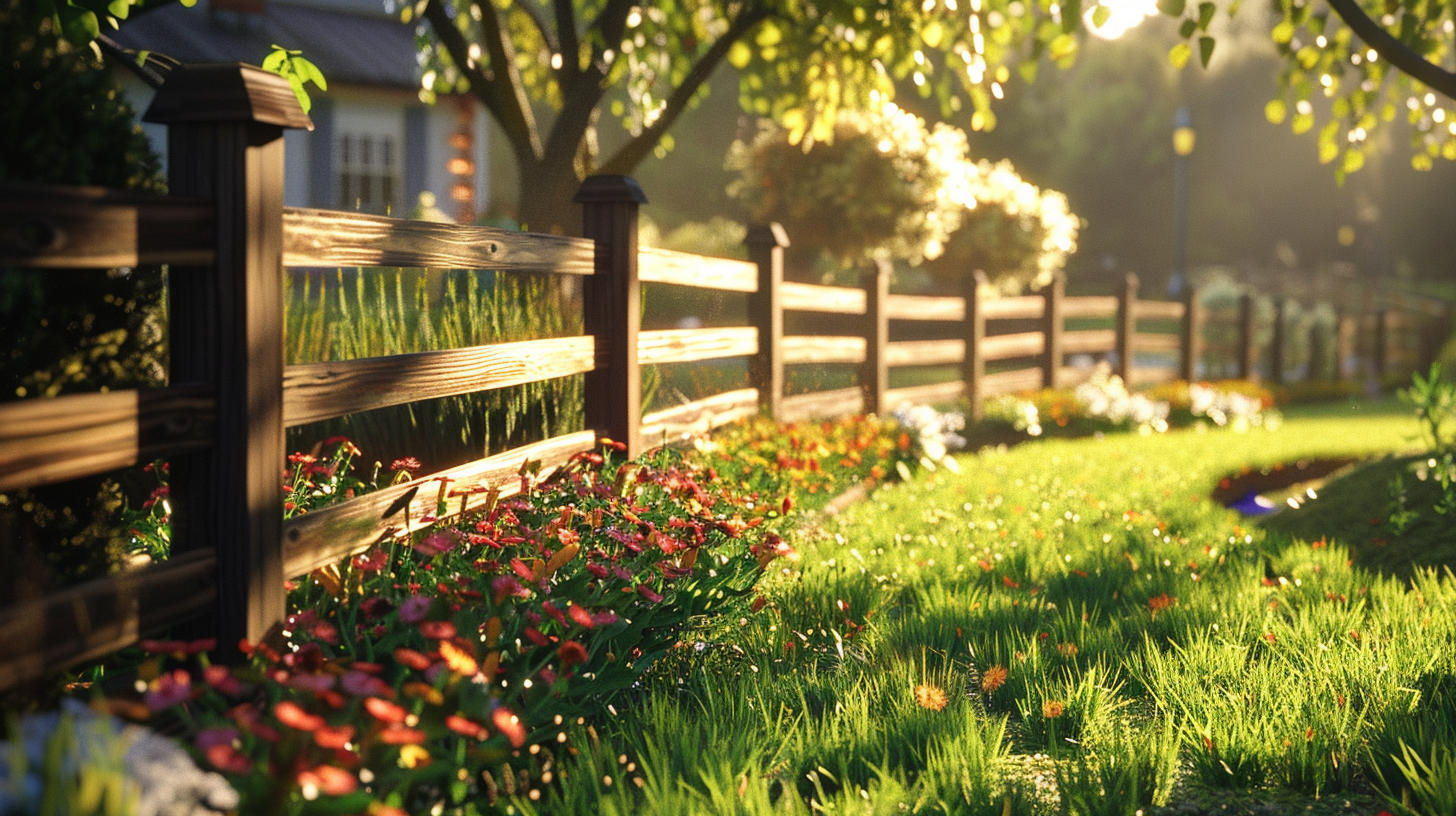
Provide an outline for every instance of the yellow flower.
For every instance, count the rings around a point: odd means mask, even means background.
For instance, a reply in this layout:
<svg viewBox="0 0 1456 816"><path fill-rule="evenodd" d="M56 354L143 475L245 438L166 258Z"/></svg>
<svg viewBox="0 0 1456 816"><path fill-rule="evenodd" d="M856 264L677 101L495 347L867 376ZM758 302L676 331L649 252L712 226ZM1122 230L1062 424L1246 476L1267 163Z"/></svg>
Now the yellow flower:
<svg viewBox="0 0 1456 816"><path fill-rule="evenodd" d="M982 691L988 694L994 693L998 689L1004 684L1008 676L1008 670L1004 667L997 664L987 668L981 677L981 685Z"/></svg>
<svg viewBox="0 0 1456 816"><path fill-rule="evenodd" d="M1047 700L1043 702L1042 712L1045 719L1054 719L1061 716L1064 712L1064 705L1060 701L1052 700Z"/></svg>
<svg viewBox="0 0 1456 816"><path fill-rule="evenodd" d="M915 688L915 696L917 704L923 708L940 712L947 704L948 700L946 693L942 688L928 684L921 684Z"/></svg>
<svg viewBox="0 0 1456 816"><path fill-rule="evenodd" d="M400 751L399 764L403 767L411 769L428 765L430 761L429 751L419 745L408 744L401 747Z"/></svg>

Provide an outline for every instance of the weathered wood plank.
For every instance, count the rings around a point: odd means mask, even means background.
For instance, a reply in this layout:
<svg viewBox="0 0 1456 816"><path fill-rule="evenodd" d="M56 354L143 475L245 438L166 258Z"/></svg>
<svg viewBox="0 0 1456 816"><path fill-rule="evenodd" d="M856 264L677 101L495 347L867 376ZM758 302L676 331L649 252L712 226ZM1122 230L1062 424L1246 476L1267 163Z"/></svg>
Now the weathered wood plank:
<svg viewBox="0 0 1456 816"><path fill-rule="evenodd" d="M837 417L861 413L863 409L863 390L857 387L847 388L785 397L783 401L784 421L790 422L825 417Z"/></svg>
<svg viewBox="0 0 1456 816"><path fill-rule="evenodd" d="M215 212L211 202L201 198L142 194L92 187L0 183L0 263L42 268L112 268L165 263L193 265L212 264L215 254Z"/></svg>
<svg viewBox="0 0 1456 816"><path fill-rule="evenodd" d="M964 340L951 339L947 340L906 341L890 343L888 347L888 364L893 367L928 365L961 364L964 360L966 345Z"/></svg>
<svg viewBox="0 0 1456 816"><path fill-rule="evenodd" d="M684 437L706 433L725 424L756 415L759 409L759 394L757 388L747 388L719 394L644 416L642 431L644 448L650 448L673 442Z"/></svg>
<svg viewBox="0 0 1456 816"><path fill-rule="evenodd" d="M637 352L639 364L654 364L692 362L712 359L754 355L758 350L758 333L755 327L714 328L643 331L639 335Z"/></svg>
<svg viewBox="0 0 1456 816"><path fill-rule="evenodd" d="M1117 341L1116 331L1111 329L1105 330L1087 330L1066 332L1063 336L1063 350L1065 354L1110 352L1116 349Z"/></svg>
<svg viewBox="0 0 1456 816"><path fill-rule="evenodd" d="M287 366L284 373L284 422L289 427L382 407L522 384L592 371L597 365L594 337L580 336L519 342L354 360Z"/></svg>
<svg viewBox="0 0 1456 816"><path fill-rule="evenodd" d="M1182 348L1182 339L1179 335L1167 334L1140 334L1134 335L1133 346L1135 352L1153 352L1176 353L1180 352Z"/></svg>
<svg viewBox="0 0 1456 816"><path fill-rule="evenodd" d="M808 284L785 282L781 288L782 308L786 310L809 311L832 313L861 315L866 313L866 294L863 289L823 286Z"/></svg>
<svg viewBox="0 0 1456 816"><path fill-rule="evenodd" d="M1173 381L1178 379L1179 373L1177 366L1169 366L1165 367L1137 367L1133 369L1130 386L1135 387L1160 384Z"/></svg>
<svg viewBox="0 0 1456 816"><path fill-rule="evenodd" d="M1031 319L1043 317L1045 308L1045 298L1039 294L1014 297L1004 297L986 300L983 305L984 318L990 320L1005 319Z"/></svg>
<svg viewBox="0 0 1456 816"><path fill-rule="evenodd" d="M958 400L965 394L965 384L961 379L947 382L895 389L886 392L886 402L891 410L902 405L933 405L953 402Z"/></svg>
<svg viewBox="0 0 1456 816"><path fill-rule="evenodd" d="M1180 302L1173 302L1138 300L1134 310L1135 317L1140 320L1181 320L1185 313L1185 305Z"/></svg>
<svg viewBox="0 0 1456 816"><path fill-rule="evenodd" d="M458 268L593 275L593 242L585 239L514 232L492 228L399 219L365 214L301 208L284 208L284 266L299 267L403 267Z"/></svg>
<svg viewBox="0 0 1456 816"><path fill-rule="evenodd" d="M359 552L380 541L403 537L432 525L425 518L451 518L484 502L482 491L495 487L503 498L521 492L520 470L526 461L541 463L536 479L544 478L579 452L593 450L598 440L592 431L582 431L529 445L388 488L287 521L284 536L284 573L289 576L301 575ZM385 511L397 503L405 504L400 511L386 518ZM436 510L442 498L446 503L446 511L439 515Z"/></svg>
<svg viewBox="0 0 1456 816"><path fill-rule="evenodd" d="M867 343L865 337L839 336L806 336L794 335L783 337L782 342L783 363L788 364L827 363L863 363L866 357Z"/></svg>
<svg viewBox="0 0 1456 816"><path fill-rule="evenodd" d="M215 601L216 556L210 547L183 554L159 564L87 582L0 611L0 690L43 677L77 664L96 660L135 642L140 636L207 611Z"/></svg>
<svg viewBox="0 0 1456 816"><path fill-rule="evenodd" d="M1076 367L1064 366L1060 372L1058 381L1063 388L1072 387L1088 381L1091 379L1095 369L1088 367Z"/></svg>
<svg viewBox="0 0 1456 816"><path fill-rule="evenodd" d="M1038 331L984 337L981 356L988 361L1043 355L1045 348L1045 336Z"/></svg>
<svg viewBox="0 0 1456 816"><path fill-rule="evenodd" d="M961 297L942 297L899 295L889 295L886 306L889 318L899 320L934 321L961 321L965 319L965 299Z"/></svg>
<svg viewBox="0 0 1456 816"><path fill-rule="evenodd" d="M755 264L745 261L704 256L655 248L644 248L639 251L639 280L643 282L665 283L702 288L752 293L758 291L758 269Z"/></svg>
<svg viewBox="0 0 1456 816"><path fill-rule="evenodd" d="M1040 366L1028 368L989 374L984 379L984 394L989 397L998 395L1038 389L1042 386L1043 374Z"/></svg>
<svg viewBox="0 0 1456 816"><path fill-rule="evenodd" d="M209 445L211 438L215 407L211 389L199 384L152 390L133 390L64 396L51 399L31 399L0 405L0 491L46 484L98 473Z"/></svg>
<svg viewBox="0 0 1456 816"><path fill-rule="evenodd" d="M1119 298L1115 296L1081 296L1077 297L1068 297L1064 300L1062 312L1064 318L1108 318L1116 316L1119 305Z"/></svg>

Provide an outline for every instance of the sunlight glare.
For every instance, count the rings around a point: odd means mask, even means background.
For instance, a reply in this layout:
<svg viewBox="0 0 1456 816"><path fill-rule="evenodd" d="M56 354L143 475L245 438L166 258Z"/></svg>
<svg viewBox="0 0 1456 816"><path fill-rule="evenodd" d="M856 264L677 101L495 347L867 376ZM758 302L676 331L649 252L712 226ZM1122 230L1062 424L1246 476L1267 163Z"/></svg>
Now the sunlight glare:
<svg viewBox="0 0 1456 816"><path fill-rule="evenodd" d="M1102 5L1109 9L1111 13L1102 27L1095 27L1092 22L1092 16L1096 6L1090 7L1084 15L1084 21L1088 29L1097 37L1108 40L1116 39L1137 26L1146 18L1158 13L1156 0L1103 0Z"/></svg>

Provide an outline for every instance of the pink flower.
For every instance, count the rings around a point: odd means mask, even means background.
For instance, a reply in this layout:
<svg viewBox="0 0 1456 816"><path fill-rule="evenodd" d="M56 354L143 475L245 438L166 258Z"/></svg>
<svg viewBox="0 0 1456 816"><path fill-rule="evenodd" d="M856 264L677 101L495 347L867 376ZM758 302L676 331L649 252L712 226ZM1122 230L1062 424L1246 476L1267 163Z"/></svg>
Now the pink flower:
<svg viewBox="0 0 1456 816"><path fill-rule="evenodd" d="M378 677L357 670L345 672L341 678L341 687L350 694L357 697L377 696L382 697L393 697L394 689Z"/></svg>
<svg viewBox="0 0 1456 816"><path fill-rule="evenodd" d="M384 550L374 549L368 553L356 556L352 562L354 568L363 572L380 572L387 566L388 556Z"/></svg>
<svg viewBox="0 0 1456 816"><path fill-rule="evenodd" d="M522 585L518 580L508 575L500 575L493 579L491 585L495 603L500 605L506 597L530 598L531 591Z"/></svg>
<svg viewBox="0 0 1456 816"><path fill-rule="evenodd" d="M563 668L569 668L578 664L584 663L588 660L589 656L586 650L581 644L574 641L567 641L558 648L557 653L561 660Z"/></svg>
<svg viewBox="0 0 1456 816"><path fill-rule="evenodd" d="M241 683L230 670L222 666L211 665L204 669L204 678L208 685L224 695L231 696L241 695L243 688Z"/></svg>
<svg viewBox="0 0 1456 816"><path fill-rule="evenodd" d="M325 674L303 673L287 677L283 682L286 687L309 691L316 694L320 694L333 688L336 679L333 675Z"/></svg>
<svg viewBox="0 0 1456 816"><path fill-rule="evenodd" d="M663 596L644 583L636 585L636 591L646 599L654 604L663 601Z"/></svg>
<svg viewBox="0 0 1456 816"><path fill-rule="evenodd" d="M278 703L274 706L274 716L283 724L300 731L313 732L325 726L326 722L322 717L309 713L296 703L286 700Z"/></svg>
<svg viewBox="0 0 1456 816"><path fill-rule="evenodd" d="M425 620L433 601L432 599L417 595L413 595L400 604L399 615L401 621L410 625L418 624Z"/></svg>
<svg viewBox="0 0 1456 816"><path fill-rule="evenodd" d="M195 747L204 752L217 745L231 745L241 737L237 728L227 727L212 727L200 730L194 740Z"/></svg>
<svg viewBox="0 0 1456 816"><path fill-rule="evenodd" d="M149 709L154 712L189 701L196 695L191 686L191 676L184 670L179 669L169 673L162 674L154 681L151 688L144 696L144 702Z"/></svg>
<svg viewBox="0 0 1456 816"><path fill-rule="evenodd" d="M405 471L412 472L422 469L422 465L415 457L406 457L401 459L397 459L392 462L390 467L391 471Z"/></svg>
<svg viewBox="0 0 1456 816"><path fill-rule="evenodd" d="M448 621L424 621L418 624L419 631L427 638L438 640L446 640L456 636L457 630L454 624Z"/></svg>
<svg viewBox="0 0 1456 816"><path fill-rule="evenodd" d="M518 748L522 746L526 739L526 730L518 717L505 708L497 708L492 714L492 720L497 730L506 735L513 747Z"/></svg>
<svg viewBox="0 0 1456 816"><path fill-rule="evenodd" d="M595 627L596 623L592 615L585 608L578 604L572 603L568 609L568 613L573 621L585 628L590 629Z"/></svg>
<svg viewBox="0 0 1456 816"><path fill-rule="evenodd" d="M250 773L253 769L253 762L231 744L214 744L202 750L209 763L220 772L240 775Z"/></svg>
<svg viewBox="0 0 1456 816"><path fill-rule="evenodd" d="M313 769L300 772L296 778L300 786L311 787L324 794L331 796L343 796L357 790L358 780L353 773L331 765L320 765Z"/></svg>
<svg viewBox="0 0 1456 816"><path fill-rule="evenodd" d="M452 531L442 530L430 533L415 545L416 550L430 557L438 556L453 549L459 541L458 535Z"/></svg>

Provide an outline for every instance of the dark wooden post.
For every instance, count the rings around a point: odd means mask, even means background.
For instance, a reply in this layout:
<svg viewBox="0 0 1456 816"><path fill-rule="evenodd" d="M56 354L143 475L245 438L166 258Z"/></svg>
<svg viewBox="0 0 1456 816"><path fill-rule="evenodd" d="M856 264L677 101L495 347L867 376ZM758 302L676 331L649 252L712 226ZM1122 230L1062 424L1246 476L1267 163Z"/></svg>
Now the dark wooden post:
<svg viewBox="0 0 1456 816"><path fill-rule="evenodd" d="M171 467L171 492L174 511L174 554L213 546L217 559L217 599L207 631L218 638L220 659L237 659L240 639L256 642L285 615L282 530L284 508L279 476L287 460L282 412L283 318L282 216L285 127L312 127L286 81L253 65L227 64L184 67L173 71L148 110L145 120L168 125L170 191L174 194L205 197L215 202L217 253L213 268L173 269L168 279L172 383L207 382L215 388L216 426L214 446L202 453L179 458Z"/></svg>
<svg viewBox="0 0 1456 816"><path fill-rule="evenodd" d="M860 378L864 397L864 412L872 414L882 414L886 412L886 394L888 390L889 372L887 357L889 338L887 305L892 267L888 260L876 260L872 270L868 270L869 279L865 287L866 295L866 315L865 319L866 357Z"/></svg>
<svg viewBox="0 0 1456 816"><path fill-rule="evenodd" d="M1118 358L1118 368L1117 373L1125 383L1130 383L1133 370L1134 339L1137 331L1136 306L1139 284L1139 280L1136 274L1130 273L1125 277L1123 286L1119 296L1116 332L1116 351Z"/></svg>
<svg viewBox="0 0 1456 816"><path fill-rule="evenodd" d="M1257 377L1256 367L1258 352L1254 331L1255 315L1255 298L1252 293L1246 292L1240 296L1237 376L1241 379L1253 379Z"/></svg>
<svg viewBox="0 0 1456 816"><path fill-rule="evenodd" d="M1326 361L1329 359L1331 346L1329 333L1321 322L1311 319L1308 338L1308 368L1306 382L1314 382L1326 379L1323 375Z"/></svg>
<svg viewBox="0 0 1456 816"><path fill-rule="evenodd" d="M1185 309L1181 341L1181 377L1186 382L1194 382L1197 375L1197 362L1202 357L1203 345L1202 333L1205 318L1199 298L1200 293L1197 286L1190 284L1186 287L1184 303Z"/></svg>
<svg viewBox="0 0 1456 816"><path fill-rule="evenodd" d="M1273 333L1270 352L1270 379L1276 385L1282 384L1284 380L1285 354L1286 338L1287 298L1277 297L1274 303L1274 314Z"/></svg>
<svg viewBox="0 0 1456 816"><path fill-rule="evenodd" d="M628 457L636 457L643 449L641 434L641 383L638 348L641 313L640 283L638 276L638 218L640 205L648 202L638 183L628 176L606 175L586 178L573 200L583 205L583 236L595 240L595 274L586 278L583 293L583 330L596 338L598 368L585 374L585 425L602 435L626 444Z"/></svg>
<svg viewBox="0 0 1456 816"><path fill-rule="evenodd" d="M965 320L963 331L965 346L962 373L966 397L969 402L972 421L979 422L984 416L984 401L982 392L985 373L984 343L986 328L984 306L981 294L982 288L990 285L983 270L975 270L964 280Z"/></svg>
<svg viewBox="0 0 1456 816"><path fill-rule="evenodd" d="M1381 384L1389 370L1389 309L1382 308L1375 311L1373 315L1374 323L1372 361L1374 378L1377 384Z"/></svg>
<svg viewBox="0 0 1456 816"><path fill-rule="evenodd" d="M1354 348L1355 327L1343 301L1336 306L1332 340L1334 359L1333 380L1337 382L1344 381L1346 377L1345 366L1345 361L1355 353Z"/></svg>
<svg viewBox="0 0 1456 816"><path fill-rule="evenodd" d="M1063 337L1064 329L1063 308L1065 285L1065 276L1058 271L1043 291L1044 304L1042 331L1044 337L1043 368L1043 388L1055 388L1060 381L1060 374L1064 357L1063 350Z"/></svg>
<svg viewBox="0 0 1456 816"><path fill-rule="evenodd" d="M745 239L750 261L758 266L758 291L748 296L748 323L758 329L758 353L750 360L749 381L758 391L760 412L776 420L780 416L784 390L784 371L782 346L783 330L783 314L781 292L784 268L784 249L790 245L787 236L780 223L750 226Z"/></svg>

